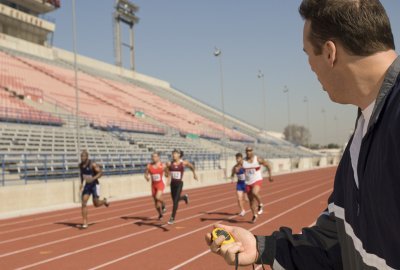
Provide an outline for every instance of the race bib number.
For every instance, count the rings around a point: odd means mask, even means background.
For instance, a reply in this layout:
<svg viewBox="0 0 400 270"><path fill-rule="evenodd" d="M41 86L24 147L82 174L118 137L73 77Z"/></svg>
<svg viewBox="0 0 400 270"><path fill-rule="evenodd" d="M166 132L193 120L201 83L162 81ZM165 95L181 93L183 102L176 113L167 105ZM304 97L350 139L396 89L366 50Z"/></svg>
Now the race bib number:
<svg viewBox="0 0 400 270"><path fill-rule="evenodd" d="M92 178L92 175L83 174L82 176L84 180L86 180Z"/></svg>
<svg viewBox="0 0 400 270"><path fill-rule="evenodd" d="M256 171L255 169L250 169L246 170L246 173L249 175L253 175L257 172Z"/></svg>
<svg viewBox="0 0 400 270"><path fill-rule="evenodd" d="M239 182L240 181L244 181L245 179L245 174L239 174L238 177Z"/></svg>
<svg viewBox="0 0 400 270"><path fill-rule="evenodd" d="M177 180L181 179L181 172L178 172L175 171L171 172L172 179L179 179Z"/></svg>
<svg viewBox="0 0 400 270"><path fill-rule="evenodd" d="M161 180L161 176L159 174L156 174L152 175L152 180L155 181L160 181Z"/></svg>

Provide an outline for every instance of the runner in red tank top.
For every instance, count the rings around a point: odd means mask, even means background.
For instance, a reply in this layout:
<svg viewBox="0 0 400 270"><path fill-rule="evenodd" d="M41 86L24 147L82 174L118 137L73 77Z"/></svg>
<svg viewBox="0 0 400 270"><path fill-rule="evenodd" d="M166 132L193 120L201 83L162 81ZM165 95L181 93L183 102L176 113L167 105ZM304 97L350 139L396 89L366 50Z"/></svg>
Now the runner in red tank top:
<svg viewBox="0 0 400 270"><path fill-rule="evenodd" d="M148 182L151 181L152 185L151 184L152 194L156 209L159 214L159 220L162 220L163 215L166 211L165 204L162 199L162 194L164 190L165 186L164 179L164 175L166 172L164 164L160 160L159 153L153 153L151 159L152 157L152 162L148 164L145 173L145 178Z"/></svg>
<svg viewBox="0 0 400 270"><path fill-rule="evenodd" d="M168 223L170 225L174 223L175 217L178 207L180 200L184 200L188 205L188 195L181 196L183 185L183 180L182 182L185 167L187 167L193 172L193 176L196 181L198 180L194 167L190 162L186 160L182 160L183 155L183 151L178 149L174 149L172 153L173 161L167 163L166 169L167 171L167 175L171 177L171 194L173 202L173 209L171 217Z"/></svg>

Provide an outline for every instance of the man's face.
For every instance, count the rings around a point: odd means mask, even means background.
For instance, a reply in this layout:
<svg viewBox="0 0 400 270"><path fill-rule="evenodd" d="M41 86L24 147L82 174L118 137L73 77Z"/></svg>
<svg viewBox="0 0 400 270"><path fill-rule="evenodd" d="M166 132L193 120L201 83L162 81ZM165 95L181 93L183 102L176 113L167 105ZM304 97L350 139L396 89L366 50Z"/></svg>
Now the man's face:
<svg viewBox="0 0 400 270"><path fill-rule="evenodd" d="M312 71L316 74L317 78L321 84L323 88L328 94L331 100L338 103L346 103L344 95L343 80L339 74L341 69L337 59L337 52L335 52L335 56L332 53L324 44L322 49L322 53L318 55L315 54L313 45L310 41L311 23L310 21L306 20L304 25L303 38L303 48L308 57L308 61ZM332 66L331 57L334 57L335 57L335 61L334 66Z"/></svg>
<svg viewBox="0 0 400 270"><path fill-rule="evenodd" d="M253 149L251 148L246 148L246 153L247 157L252 158L253 156Z"/></svg>
<svg viewBox="0 0 400 270"><path fill-rule="evenodd" d="M159 155L154 153L153 155L152 153L152 162L154 163L158 163L159 161Z"/></svg>
<svg viewBox="0 0 400 270"><path fill-rule="evenodd" d="M174 151L172 154L173 159L176 160L180 159L180 153Z"/></svg>
<svg viewBox="0 0 400 270"><path fill-rule="evenodd" d="M81 155L81 160L84 164L88 159L88 154L86 152L82 152Z"/></svg>

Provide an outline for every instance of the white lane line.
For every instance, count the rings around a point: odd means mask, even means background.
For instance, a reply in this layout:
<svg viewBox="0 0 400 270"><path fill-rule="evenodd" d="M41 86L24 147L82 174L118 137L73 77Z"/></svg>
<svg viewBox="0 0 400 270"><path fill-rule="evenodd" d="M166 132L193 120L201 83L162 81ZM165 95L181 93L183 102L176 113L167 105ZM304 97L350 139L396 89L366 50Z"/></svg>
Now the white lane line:
<svg viewBox="0 0 400 270"><path fill-rule="evenodd" d="M56 217L68 215L76 215L78 207L74 207L73 210L69 209L70 210L58 210L61 211L66 211L63 213L55 214L48 216L48 215L41 217L33 218L26 220L18 221L4 224L0 224L0 228L1 227L9 226L23 223L35 221L46 219L50 219ZM119 208L126 205L130 205L135 204L135 206L128 207L122 209L135 208L139 208L145 206L150 206L155 204L149 200L150 195L143 198L140 198L140 202L145 201L149 201L139 205L137 205L137 200L134 198L129 201L125 200L120 202L118 201L109 201L114 205ZM12 230L4 231L0 231L0 235L11 232L20 230L24 230L28 228L33 228L48 225L50 223L42 223L33 226L20 228ZM207 190L194 190L190 192L190 196L196 197L204 193L207 193ZM213 190L208 190L210 194L221 192L218 190ZM94 216L103 214L105 213L97 213L91 216ZM69 221L76 218L72 217L66 221ZM164 195L168 197L169 193L166 193ZM221 183L221 188L222 190L222 185L226 185Z"/></svg>
<svg viewBox="0 0 400 270"><path fill-rule="evenodd" d="M300 207L326 194L331 192L333 190L331 189L328 190L304 202L273 217L267 220L260 224L249 229L249 231L252 231L276 219ZM180 268L190 263L207 254L211 252L210 251L209 249L199 254L188 260L184 261L184 262L169 269L170 270L175 270ZM261 265L260 265L255 269L261 269ZM308 226L309 227L314 226L312 225L316 223L315 222Z"/></svg>
<svg viewBox="0 0 400 270"><path fill-rule="evenodd" d="M69 230L71 228L59 228L61 229L57 229L44 232L36 234L33 234L3 241L0 242L0 244L3 244L16 241L21 240L32 238L48 234L65 230ZM104 219L96 220L92 222L96 223L103 222L105 221L112 220L112 219L120 217L120 215L116 215L118 216L114 216ZM292 185L294 184L290 183L291 185L289 189L293 187L299 186L303 186L305 184L311 182L313 182L317 179L311 179L309 180L301 183L297 185ZM137 212L129 213L129 215L134 215L143 213L151 211L154 211L151 209L148 209ZM219 197L225 194L232 194L232 190L228 192L220 193L217 195L208 197L207 200L214 197ZM277 192L281 192L287 190L288 188L281 190L266 194L268 195L272 195L276 193ZM122 210L127 210L131 208L122 208L124 209L119 209L112 212L118 212ZM199 199L195 199L191 200L191 202L200 201L198 200L203 200L203 198L197 198ZM95 213L92 217L97 215ZM73 219L74 220L69 220L71 221L75 220ZM101 213L104 214L106 213ZM35 227L37 226L32 226Z"/></svg>
<svg viewBox="0 0 400 270"><path fill-rule="evenodd" d="M138 251L128 254L124 256L108 262L104 264L92 268L89 270L93 270L101 268L131 257L149 250L165 244L176 240L191 234L198 231L202 230L214 224L218 223L219 222L215 222L210 225L211 224L209 224L192 231L173 238L164 241L146 248L138 250ZM305 192L312 189L316 188L317 186L326 185L326 183L322 183L324 184L317 185L312 188L305 189L304 191L301 191L285 197L279 199L269 203L266 205L270 205L278 202ZM237 216L238 215L234 215L230 217L227 219L231 219ZM302 204L298 205L292 209L295 209L301 206ZM319 197L323 195L321 195L316 196ZM276 216L280 216L282 215L278 215ZM322 193L325 194L326 192ZM274 219L269 219L272 220Z"/></svg>
<svg viewBox="0 0 400 270"><path fill-rule="evenodd" d="M131 223L130 222L117 225L98 230L79 235L74 236L56 240L54 241L48 242L27 248L18 250L0 255L0 258L9 256L28 251L34 249L39 248L50 245L59 243L90 235L118 228L123 227L142 222L141 220ZM180 212L183 212L191 210L191 209L200 207L222 201L228 200L234 198L234 196L231 196L217 201L209 202L194 206L194 207L182 209ZM154 209L150 209L145 211L150 211L154 212ZM157 216L153 216L149 218L155 218L159 216ZM108 219L112 219L114 218L110 218ZM147 231L142 231L145 232Z"/></svg>
<svg viewBox="0 0 400 270"><path fill-rule="evenodd" d="M32 218L27 220L23 220L17 221L10 223L0 224L0 227L28 222L61 216L66 215L73 214L77 211L69 209L67 210L58 210L54 212L63 211L67 211L62 213L51 215L47 215L43 217ZM225 185L230 185L230 183L222 183L220 184L211 186L194 188L195 189L189 189L192 196L196 196L203 193L210 192L219 191L214 188L221 188L221 189L225 187ZM114 204L118 204L118 207L128 204L131 204L139 202L148 200L148 196L142 196L142 197L127 199L120 200L113 202ZM304 172L291 172L287 173L280 174L276 177L299 174ZM274 186L278 186L283 185L289 183L286 181L281 182L277 181L279 182L274 183ZM310 171L325 170L326 168L316 169L308 170ZM39 214L35 214L22 217L19 218L25 218L31 216L35 216ZM147 203L135 207L135 208L147 205ZM9 220L19 219L18 217L12 218ZM166 193L167 196L170 193ZM4 232L0 232L1 235ZM44 213L39 213L40 215Z"/></svg>
<svg viewBox="0 0 400 270"><path fill-rule="evenodd" d="M131 209L142 207L146 205L148 205L148 207L146 211L142 210L138 212L130 212L129 215L134 215L148 211L154 205L154 201L150 203L138 206L133 206L121 208L117 207L115 210L111 209L106 212L96 213L95 213L89 216L92 218L101 215L107 215L111 213L119 212ZM19 228L11 230L5 231L0 232L0 236L2 234L7 234L13 232L22 231L35 228L42 227L50 225L54 225L54 223L41 223L43 224L39 224L26 227ZM221 193L210 196L207 197L209 198L220 197L221 195L233 193L230 191L222 193ZM81 220L81 217L76 217L70 219L59 221L62 222L71 222L77 220ZM98 220L92 222L96 222L106 221L116 217L120 217L120 213L119 215L109 218ZM204 197L203 197L195 199L191 199L191 201L195 201L204 200ZM78 208L77 210L76 208L75 213L79 212ZM172 207L172 205L167 205L168 207ZM150 197L146 198L150 201ZM66 228L64 229L68 229L70 228ZM27 236L28 238L31 236ZM4 242L0 242L0 244L2 243Z"/></svg>
<svg viewBox="0 0 400 270"><path fill-rule="evenodd" d="M46 263L75 254L112 243L132 237L149 231L157 230L159 228L152 228L137 232L107 241L94 245L78 250L61 255L41 261L19 268L20 269L25 269ZM83 235L78 235L80 236L70 237L40 245L16 251L2 255L0 255L0 258L3 257L12 255L27 251L45 246L52 244L58 243L81 237ZM303 190L270 202L265 205L270 205L281 201L316 188L320 186L325 185L327 183L322 183ZM175 223L181 222L200 216L205 214L199 214L190 216ZM214 209L211 211L215 211L227 208L236 205L236 203L232 203L234 204L226 205L220 208ZM100 230L93 232L85 234L86 235L92 234L108 230L113 229L113 227L108 227L110 228ZM215 201L204 204L204 205L213 204L219 201ZM275 193L279 193L285 190L280 191L276 191ZM291 187L285 189L287 190L293 188ZM222 201L228 198L220 200ZM117 226L121 228L121 225ZM196 208L193 207L189 209ZM126 223L122 225L127 225ZM304 183L301 185L305 185Z"/></svg>

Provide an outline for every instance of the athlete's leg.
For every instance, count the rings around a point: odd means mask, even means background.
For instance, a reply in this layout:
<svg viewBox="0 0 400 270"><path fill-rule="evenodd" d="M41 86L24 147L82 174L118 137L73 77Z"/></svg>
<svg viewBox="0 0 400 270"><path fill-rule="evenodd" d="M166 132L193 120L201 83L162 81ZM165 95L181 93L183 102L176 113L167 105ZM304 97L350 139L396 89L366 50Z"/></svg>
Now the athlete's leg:
<svg viewBox="0 0 400 270"><path fill-rule="evenodd" d="M183 202L184 200L187 205L189 201L188 196L188 194L186 194L182 196L179 196L179 201L183 200ZM182 193L183 187L183 181L181 182L182 184L180 195Z"/></svg>
<svg viewBox="0 0 400 270"><path fill-rule="evenodd" d="M244 206L244 192L240 190L238 190L237 192L237 196L239 207L242 214L245 211Z"/></svg>
<svg viewBox="0 0 400 270"><path fill-rule="evenodd" d="M100 186L101 185L97 184L93 187L92 195L93 194L92 201L93 199L93 204L96 208L105 205L107 208L109 205L109 203L108 203L106 198L105 198L102 200L100 200Z"/></svg>
<svg viewBox="0 0 400 270"><path fill-rule="evenodd" d="M260 185L256 185L258 184L254 185L252 192L253 192L253 195L257 203L258 203L257 208L258 214L262 214L263 212L263 208L264 206L261 201L261 196L259 195L260 191Z"/></svg>
<svg viewBox="0 0 400 270"><path fill-rule="evenodd" d="M261 205L262 204L260 194L259 196L260 188L262 188L258 185L254 185L252 189L252 194L255 200L257 201L258 205Z"/></svg>
<svg viewBox="0 0 400 270"><path fill-rule="evenodd" d="M178 207L181 193L183 185L183 182L181 181L176 181L178 182L171 183L171 192L173 199L173 208L171 217L174 219L175 219L176 214Z"/></svg>
<svg viewBox="0 0 400 270"><path fill-rule="evenodd" d="M257 205L257 203L256 203L253 195L251 191L247 193L248 195L249 201L249 205L252 212L253 216L257 215L256 207L253 207Z"/></svg>
<svg viewBox="0 0 400 270"><path fill-rule="evenodd" d="M162 211L164 202L162 200L162 190L157 190L155 196L154 195L155 206L159 214L159 218L162 217Z"/></svg>
<svg viewBox="0 0 400 270"><path fill-rule="evenodd" d="M83 221L83 227L87 227L88 223L88 218L87 203L90 197L90 194L82 194L82 201L81 210Z"/></svg>

